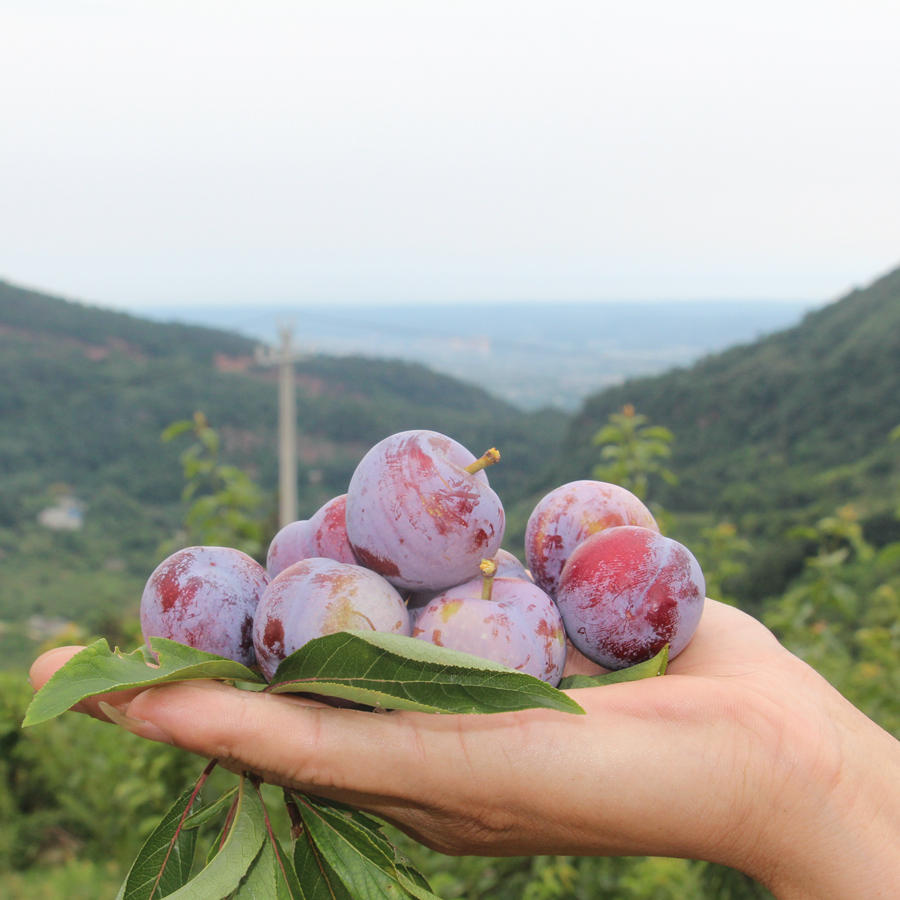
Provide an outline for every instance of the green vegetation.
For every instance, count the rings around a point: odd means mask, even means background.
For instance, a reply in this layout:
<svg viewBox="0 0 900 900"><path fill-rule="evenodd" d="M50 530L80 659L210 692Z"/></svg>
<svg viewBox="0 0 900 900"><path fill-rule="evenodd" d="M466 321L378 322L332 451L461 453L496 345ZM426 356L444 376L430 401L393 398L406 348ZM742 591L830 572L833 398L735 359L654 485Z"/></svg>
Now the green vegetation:
<svg viewBox="0 0 900 900"><path fill-rule="evenodd" d="M277 394L273 370L253 365L254 343L240 336L203 328L158 323L60 300L0 282L0 497L0 631L1 667L21 667L44 641L78 633L65 623L76 622L82 634L119 639L122 618L135 616L143 582L183 527L182 502L184 465L193 466L194 488L209 498L194 514L209 521L226 504L233 511L255 506L249 539L262 549L275 531ZM526 415L482 390L411 364L360 358L309 357L296 364L299 443L298 494L301 515L310 514L331 497L344 492L355 465L370 446L392 432L415 427L435 428L476 449L499 445L505 457L491 478L501 493L519 491L556 453L567 418L557 411ZM219 446L183 461L184 440L160 441L160 435L173 422L190 421L201 410L215 427ZM37 517L71 498L84 504L82 528L49 530ZM202 484L206 465L214 466L216 484ZM263 490L261 498L246 496L250 480Z"/></svg>
<svg viewBox="0 0 900 900"><path fill-rule="evenodd" d="M620 412L611 414L607 423L593 436L592 443L601 448L600 454L603 461L592 469L592 477L598 480L611 482L626 488L642 500L646 499L651 478L658 477L670 485L677 484L677 476L662 462L671 455L672 432L665 427L650 425L647 416L636 413L633 405L627 403Z"/></svg>
<svg viewBox="0 0 900 900"><path fill-rule="evenodd" d="M743 574L734 576L728 588L757 614L766 598L780 593L802 569L807 547L800 541L784 541L784 535L793 527L814 522L847 503L854 503L866 538L877 547L900 539L900 526L895 516L898 445L887 438L900 419L900 268L871 285L809 315L796 327L707 358L691 367L651 378L637 379L589 398L573 421L566 442L568 452L547 475L545 487L586 476L597 462L593 436L628 403L656 425L669 429L676 437L666 464L678 477L677 485L659 481L653 488L653 499L676 513L687 544L722 519L731 522L741 537L754 541L754 551Z"/></svg>
<svg viewBox="0 0 900 900"><path fill-rule="evenodd" d="M190 504L184 522L185 529L163 547L166 556L183 546L198 545L229 547L240 550L261 561L265 560L264 504L265 496L260 487L239 467L220 463L221 438L207 421L203 413L198 411L192 419L175 422L163 431L162 440L167 442L190 433L195 440L180 456L185 483L181 496L182 501Z"/></svg>
<svg viewBox="0 0 900 900"><path fill-rule="evenodd" d="M415 366L362 359L309 359L298 365L302 508L310 512L344 487L360 454L378 438L405 427L434 427L479 450L497 443L505 459L491 474L509 513L508 548L519 551L526 517L545 487L592 476L598 464L625 466L624 477L646 476L648 497L668 510L667 532L692 547L707 573L709 592L762 616L781 638L881 725L900 737L900 360L900 270L808 317L800 327L704 360L692 368L629 383L592 397L570 425L564 456L557 451L567 420L554 411L525 415L486 394ZM9 673L0 673L0 864L5 892L11 897L110 896L137 846L171 799L200 771L200 761L68 714L25 733L18 727L30 692L21 670L38 646L104 636L128 648L138 643L135 614L142 584L158 558L159 545L185 526L183 441L160 442L164 427L181 419L183 435L204 433L193 413L203 409L221 439L194 454L197 489L189 504L224 489L202 479L230 465L263 490L249 505L265 539L273 530L275 390L271 372L253 368L250 343L222 332L147 323L0 285L0 470L6 473L0 495L0 646ZM551 857L488 860L443 858L399 836L401 848L446 898L737 898L768 896L752 882L722 867L680 861ZM37 518L72 494L87 504L80 530L49 530ZM626 447L632 438L658 450L643 458ZM201 536L217 516L194 520ZM220 351L245 369L215 362Z"/></svg>

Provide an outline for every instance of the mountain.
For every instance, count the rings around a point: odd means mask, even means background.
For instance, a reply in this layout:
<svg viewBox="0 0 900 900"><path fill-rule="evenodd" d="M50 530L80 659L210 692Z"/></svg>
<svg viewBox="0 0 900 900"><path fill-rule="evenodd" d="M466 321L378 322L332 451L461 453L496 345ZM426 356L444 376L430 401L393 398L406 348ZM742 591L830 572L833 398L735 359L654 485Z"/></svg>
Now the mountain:
<svg viewBox="0 0 900 900"><path fill-rule="evenodd" d="M781 591L802 562L802 548L784 540L791 527L833 512L843 504L852 503L869 539L878 544L900 539L895 511L900 444L888 437L900 421L900 272L900 268L808 315L796 326L704 358L692 366L637 380L591 395L573 420L565 442L567 451L547 473L545 487L589 476L600 455L591 438L612 414L629 404L655 424L667 426L675 435L668 467L678 475L678 485L654 484L652 497L675 514L682 525L728 519L755 542L757 560L751 586L743 586L756 598Z"/></svg>
<svg viewBox="0 0 900 900"><path fill-rule="evenodd" d="M203 327L157 322L68 301L0 282L0 413L4 426L0 439L0 468L14 474L4 493L61 481L83 490L114 484L143 501L172 500L181 481L176 449L160 446L159 434L166 425L202 409L213 426L224 432L226 456L251 466L267 487L275 484L276 372L253 361L256 342L239 335ZM295 363L300 447L301 493L313 500L344 485L361 453L387 433L413 427L441 429L474 448L501 445L505 464L491 478L501 485L514 483L552 453L567 417L551 410L538 415L542 427L532 430L533 418L482 389L433 372L421 365L355 356L338 358L311 354Z"/></svg>
<svg viewBox="0 0 900 900"><path fill-rule="evenodd" d="M210 328L158 323L65 300L0 282L0 551L0 650L17 643L9 629L35 617L73 619L101 632L114 617L135 611L143 582L157 561L159 542L173 534L183 517L181 444L160 442L164 427L201 410L221 436L223 460L240 466L263 485L275 509L277 402L276 370L254 362L254 340ZM411 428L431 428L451 435L478 454L492 445L500 448L504 458L490 473L491 484L503 495L522 491L556 452L568 418L554 409L528 414L478 388L411 363L355 357L307 356L296 362L300 516L309 515L328 498L344 492L355 465L370 446L390 433ZM39 621L32 630L46 630Z"/></svg>
<svg viewBox="0 0 900 900"><path fill-rule="evenodd" d="M519 550L525 518L542 491L572 479L589 477L599 454L591 439L610 414L628 404L676 434L670 467L680 476L677 486L658 485L652 493L687 531L727 518L757 543L750 596L758 598L779 592L802 563L802 548L785 550L787 529L853 501L874 543L894 540L898 444L887 437L900 418L900 269L805 317L799 325L658 376L635 379L591 396L573 420L553 408L527 414L481 389L408 362L310 355L297 362L300 515L308 515L329 497L344 491L355 464L370 445L391 432L420 426L446 432L476 451L499 445L504 461L489 474L507 506L509 546ZM150 321L56 298L0 282L0 602L0 646L5 625L38 614L87 621L99 629L114 613L132 610L162 539L173 532L182 517L180 446L160 443L162 428L201 409L222 437L224 458L250 472L268 490L274 510L276 402L275 371L254 363L254 340L216 329ZM68 523L71 529L47 528L47 522Z"/></svg>
<svg viewBox="0 0 900 900"><path fill-rule="evenodd" d="M813 303L787 300L623 301L608 300L601 302L509 302L505 303L329 306L189 306L148 308L147 316L227 329L270 343L278 340L277 325L292 322L301 346L332 355L365 354L376 348L379 356L421 363L433 370L464 381L488 386L491 393L529 411L551 405L573 413L586 396L632 377L657 374L694 361L707 354L795 324Z"/></svg>

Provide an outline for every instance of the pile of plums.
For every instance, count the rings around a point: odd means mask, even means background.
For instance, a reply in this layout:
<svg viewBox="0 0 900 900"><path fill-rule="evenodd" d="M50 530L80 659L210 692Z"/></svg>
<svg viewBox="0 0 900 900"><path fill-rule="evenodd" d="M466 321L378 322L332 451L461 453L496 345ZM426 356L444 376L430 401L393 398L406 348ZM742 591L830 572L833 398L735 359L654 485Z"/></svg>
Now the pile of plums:
<svg viewBox="0 0 900 900"><path fill-rule="evenodd" d="M397 433L376 444L359 462L345 494L330 500L309 519L288 524L272 539L265 568L244 553L226 547L188 547L163 560L149 578L140 603L143 637L162 636L254 666L270 680L281 660L313 638L343 630L366 629L404 634L501 663L556 685L563 675L568 640L585 656L604 667L618 670L652 657L668 642L673 657L687 645L700 619L705 589L701 568L686 547L662 535L651 513L637 497L615 484L579 480L554 489L539 502L528 520L525 538L526 567L501 547L505 524L504 508L483 471L500 458L493 448L479 458L447 436L426 429Z"/></svg>

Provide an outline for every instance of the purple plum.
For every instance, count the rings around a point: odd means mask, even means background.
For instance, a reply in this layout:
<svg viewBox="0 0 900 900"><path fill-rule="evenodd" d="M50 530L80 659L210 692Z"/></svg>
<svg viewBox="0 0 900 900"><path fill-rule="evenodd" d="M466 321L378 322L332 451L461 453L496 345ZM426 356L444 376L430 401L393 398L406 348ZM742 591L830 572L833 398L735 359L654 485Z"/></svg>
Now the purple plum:
<svg viewBox="0 0 900 900"><path fill-rule="evenodd" d="M561 680L566 658L565 632L560 614L551 598L533 583L520 578L487 576L476 578L440 593L424 606L416 610L413 636L446 647L494 661L536 677L555 686Z"/></svg>
<svg viewBox="0 0 900 900"><path fill-rule="evenodd" d="M555 598L560 574L567 559L578 544L590 535L614 526L635 525L660 531L651 513L638 497L618 485L597 481L581 480L564 484L545 495L535 507L526 525L525 550L527 564L536 584Z"/></svg>
<svg viewBox="0 0 900 900"><path fill-rule="evenodd" d="M481 558L494 556L499 549L505 525L503 506L489 485L483 468L500 458L494 449L478 459L453 439L433 431L421 430L396 433L375 445L360 461L348 487L346 517L348 538L358 561L400 588L412 590L436 590L462 582L477 575Z"/></svg>
<svg viewBox="0 0 900 900"><path fill-rule="evenodd" d="M245 553L232 548L198 546L179 550L160 563L148 579L141 598L140 617L143 636L149 645L149 637L163 637L252 666L255 661L252 638L252 622L259 599L268 583L268 578L262 566Z"/></svg>
<svg viewBox="0 0 900 900"><path fill-rule="evenodd" d="M652 530L636 526L617 526L586 538L571 554L561 574L556 600L569 638L578 650L594 662L609 669L621 669L650 659L668 642L670 658L677 656L689 642L700 620L705 599L705 581L699 565L689 550L679 543Z"/></svg>
<svg viewBox="0 0 900 900"><path fill-rule="evenodd" d="M328 501L307 520L300 520L284 526L275 536L269 546L266 565L269 576L273 578L290 565L303 559L314 557L330 558L340 562L355 564L356 560L347 538L345 518L346 493Z"/></svg>
<svg viewBox="0 0 900 900"><path fill-rule="evenodd" d="M397 590L378 574L360 566L323 558L308 558L291 565L272 580L261 598L253 624L253 641L259 666L267 679L271 679L280 662L311 639L344 630L373 630L410 636L409 615L404 602Z"/></svg>

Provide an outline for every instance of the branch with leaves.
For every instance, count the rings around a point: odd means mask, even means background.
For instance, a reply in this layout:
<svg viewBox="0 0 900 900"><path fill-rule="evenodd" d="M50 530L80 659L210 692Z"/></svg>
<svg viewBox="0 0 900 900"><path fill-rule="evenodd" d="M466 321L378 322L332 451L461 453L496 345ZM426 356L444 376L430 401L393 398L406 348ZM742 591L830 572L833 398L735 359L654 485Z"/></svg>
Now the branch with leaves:
<svg viewBox="0 0 900 900"><path fill-rule="evenodd" d="M181 499L190 505L185 518L184 532L162 549L164 556L184 546L196 544L234 547L257 559L264 550L264 518L265 496L261 488L241 469L221 462L221 442L218 432L210 426L203 412L196 412L192 419L173 422L162 432L162 441L170 442L186 435L192 435L194 440L180 455L185 482Z"/></svg>
<svg viewBox="0 0 900 900"><path fill-rule="evenodd" d="M597 465L592 472L594 478L615 483L628 489L642 500L646 500L650 478L656 475L669 484L677 484L677 476L661 462L671 455L672 432L663 426L649 425L647 416L637 413L631 404L626 404L620 413L611 414L607 424L595 434L592 441L594 445L601 447L601 459L605 461Z"/></svg>

